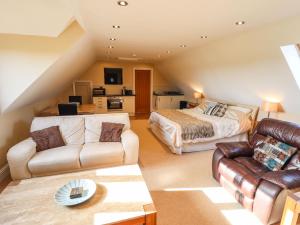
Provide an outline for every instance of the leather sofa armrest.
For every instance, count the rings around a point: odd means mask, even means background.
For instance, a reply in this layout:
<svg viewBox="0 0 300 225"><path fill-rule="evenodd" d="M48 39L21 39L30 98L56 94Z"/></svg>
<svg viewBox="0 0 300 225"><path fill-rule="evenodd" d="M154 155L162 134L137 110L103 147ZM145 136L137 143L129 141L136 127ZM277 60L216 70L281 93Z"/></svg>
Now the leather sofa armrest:
<svg viewBox="0 0 300 225"><path fill-rule="evenodd" d="M291 189L300 188L300 170L282 170L280 171L275 171L269 172L263 175L262 179L266 180L279 186L285 189Z"/></svg>
<svg viewBox="0 0 300 225"><path fill-rule="evenodd" d="M11 177L14 180L18 180L22 179L31 178L31 174L28 168L28 163L32 157L36 154L36 143L31 139L33 138L29 138L17 144L11 148L9 150L7 154L8 165L9 165Z"/></svg>
<svg viewBox="0 0 300 225"><path fill-rule="evenodd" d="M253 154L253 150L249 144L248 142L231 142L229 143L218 143L216 144L217 148L218 149L223 153L225 157L231 159L231 158L240 157L251 157Z"/></svg>
<svg viewBox="0 0 300 225"><path fill-rule="evenodd" d="M134 164L138 162L139 150L139 139L137 135L131 130L130 129L125 131L124 131L121 136L121 141L125 152L124 163L125 164Z"/></svg>

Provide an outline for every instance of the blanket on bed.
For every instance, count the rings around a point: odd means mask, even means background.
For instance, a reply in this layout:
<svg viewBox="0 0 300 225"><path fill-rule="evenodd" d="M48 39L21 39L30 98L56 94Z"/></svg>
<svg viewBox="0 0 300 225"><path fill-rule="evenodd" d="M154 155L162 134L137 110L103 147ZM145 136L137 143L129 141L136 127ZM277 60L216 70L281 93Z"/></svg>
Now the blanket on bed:
<svg viewBox="0 0 300 225"><path fill-rule="evenodd" d="M182 133L181 135L183 140L191 140L199 138L205 138L214 136L214 132L213 127L211 123L206 121L200 120L196 118L176 110L164 109L156 111L156 112L170 120L175 122L181 126Z"/></svg>

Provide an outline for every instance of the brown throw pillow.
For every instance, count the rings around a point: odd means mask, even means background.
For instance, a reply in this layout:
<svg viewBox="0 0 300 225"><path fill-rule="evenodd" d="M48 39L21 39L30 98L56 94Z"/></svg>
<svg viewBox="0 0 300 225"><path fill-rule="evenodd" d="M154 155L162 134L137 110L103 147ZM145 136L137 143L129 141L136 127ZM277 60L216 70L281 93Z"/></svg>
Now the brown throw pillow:
<svg viewBox="0 0 300 225"><path fill-rule="evenodd" d="M100 142L121 142L121 136L124 125L124 124L119 123L115 123L103 122L102 125L101 135L100 138Z"/></svg>
<svg viewBox="0 0 300 225"><path fill-rule="evenodd" d="M31 133L30 135L37 145L37 152L49 149L58 147L65 146L62 136L59 129L59 126L54 126L40 130L32 132Z"/></svg>

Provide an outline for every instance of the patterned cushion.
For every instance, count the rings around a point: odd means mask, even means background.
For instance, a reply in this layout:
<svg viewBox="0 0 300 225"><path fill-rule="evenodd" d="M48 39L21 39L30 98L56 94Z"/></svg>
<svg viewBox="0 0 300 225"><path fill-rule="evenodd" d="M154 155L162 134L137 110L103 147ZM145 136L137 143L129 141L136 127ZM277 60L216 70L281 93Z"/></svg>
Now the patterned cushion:
<svg viewBox="0 0 300 225"><path fill-rule="evenodd" d="M207 105L206 109L204 110L204 114L209 115L221 117L223 117L228 107L226 104L211 102L210 101Z"/></svg>
<svg viewBox="0 0 300 225"><path fill-rule="evenodd" d="M254 150L254 153L253 158L267 167L271 170L273 171L277 171L281 169L284 165L292 156L297 150L297 148L290 146L275 139L269 136L263 141L258 142Z"/></svg>
<svg viewBox="0 0 300 225"><path fill-rule="evenodd" d="M102 124L101 136L100 137L100 142L121 142L121 137L122 131L125 125L120 123L116 123L104 122Z"/></svg>

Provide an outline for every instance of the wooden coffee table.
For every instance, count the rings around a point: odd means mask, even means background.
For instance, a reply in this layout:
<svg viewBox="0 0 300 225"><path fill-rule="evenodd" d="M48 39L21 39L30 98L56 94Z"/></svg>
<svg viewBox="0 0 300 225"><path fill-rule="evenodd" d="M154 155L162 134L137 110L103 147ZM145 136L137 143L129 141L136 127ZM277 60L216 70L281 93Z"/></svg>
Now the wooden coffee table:
<svg viewBox="0 0 300 225"><path fill-rule="evenodd" d="M32 225L37 224L47 224L56 225L60 224L77 225L101 225L106 224L129 225L129 224L138 225L144 224L149 225L156 225L156 211L152 200L138 165L126 165L123 166L107 168L43 177L34 178L20 181L12 181L0 195L0 225L24 224L28 224ZM95 195L88 201L82 204L72 207L68 207L57 205L54 199L54 195L59 188L71 180L80 178L85 179L91 179L95 181L97 185L97 190Z"/></svg>

